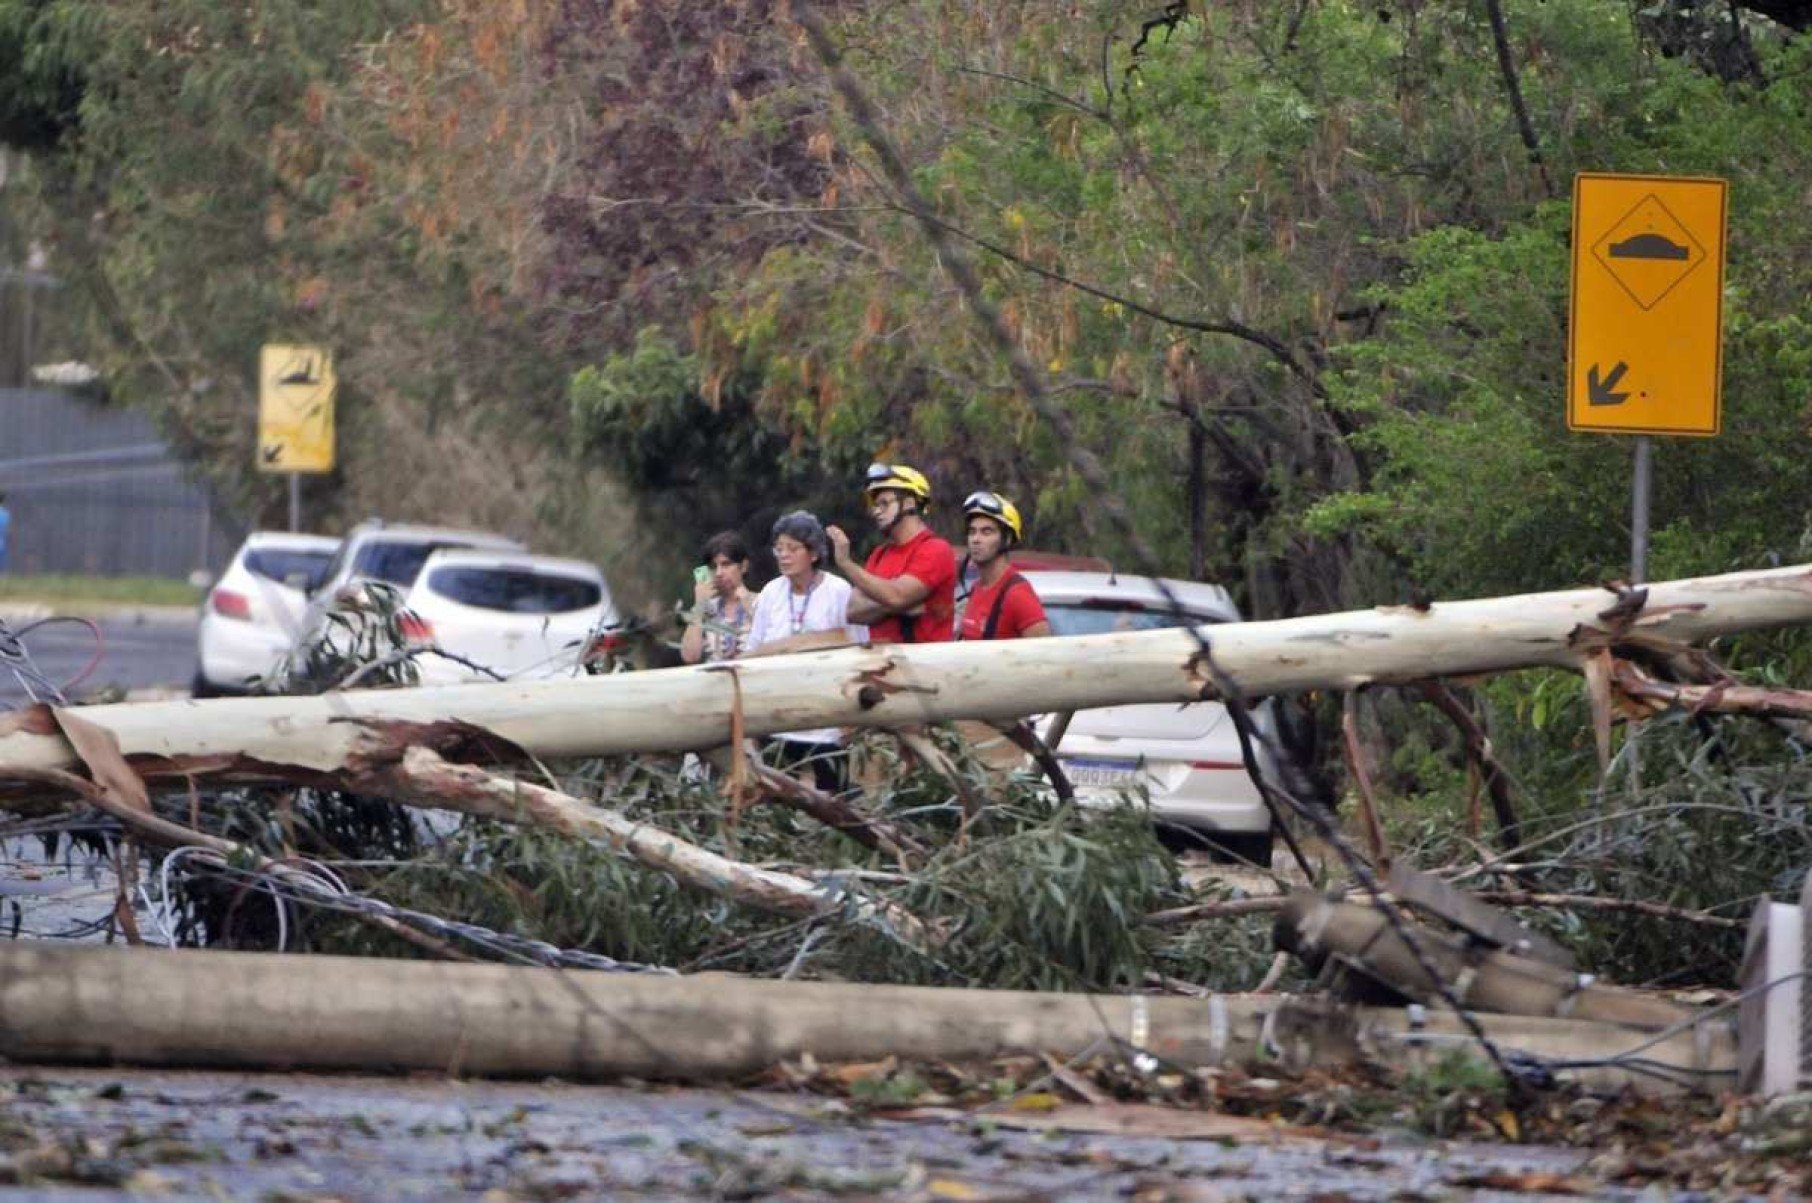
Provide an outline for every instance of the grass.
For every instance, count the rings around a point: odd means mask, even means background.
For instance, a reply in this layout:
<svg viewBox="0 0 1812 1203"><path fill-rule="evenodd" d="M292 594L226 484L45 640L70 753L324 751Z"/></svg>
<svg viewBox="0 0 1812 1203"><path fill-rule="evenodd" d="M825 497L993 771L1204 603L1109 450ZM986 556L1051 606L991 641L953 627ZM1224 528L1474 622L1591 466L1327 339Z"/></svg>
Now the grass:
<svg viewBox="0 0 1812 1203"><path fill-rule="evenodd" d="M200 602L203 592L183 579L143 576L104 577L55 574L20 575L0 573L0 603L41 603L60 609L85 606L148 605L193 606Z"/></svg>

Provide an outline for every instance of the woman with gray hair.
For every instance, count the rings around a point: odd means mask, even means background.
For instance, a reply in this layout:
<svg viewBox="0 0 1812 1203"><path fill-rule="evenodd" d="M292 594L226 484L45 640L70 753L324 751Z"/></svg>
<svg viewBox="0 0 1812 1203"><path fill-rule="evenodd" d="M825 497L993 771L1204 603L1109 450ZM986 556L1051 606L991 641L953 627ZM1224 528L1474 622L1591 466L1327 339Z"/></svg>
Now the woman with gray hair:
<svg viewBox="0 0 1812 1203"><path fill-rule="evenodd" d="M867 627L847 623L846 615L852 589L846 580L826 572L822 567L829 554L829 543L823 525L808 511L795 511L782 515L772 528L773 552L782 574L765 586L756 600L754 616L745 646L744 655L775 654L805 646L827 646L828 640L803 640L801 636L838 632L851 642L866 642ZM819 788L833 793L842 788L844 774L840 732L834 728L782 733L778 738L783 768L810 762Z"/></svg>

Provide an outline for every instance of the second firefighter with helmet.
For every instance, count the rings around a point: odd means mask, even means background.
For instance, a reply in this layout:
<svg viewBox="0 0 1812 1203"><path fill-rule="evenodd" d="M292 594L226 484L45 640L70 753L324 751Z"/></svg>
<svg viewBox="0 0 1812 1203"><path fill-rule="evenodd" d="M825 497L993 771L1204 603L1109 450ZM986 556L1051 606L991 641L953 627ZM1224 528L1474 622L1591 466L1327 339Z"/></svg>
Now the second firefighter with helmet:
<svg viewBox="0 0 1812 1203"><path fill-rule="evenodd" d="M978 574L961 619L959 638L966 640L1048 636L1052 628L1034 588L1009 562L1010 551L1023 537L1023 524L1017 507L1003 495L985 490L971 493L963 505L968 555Z"/></svg>

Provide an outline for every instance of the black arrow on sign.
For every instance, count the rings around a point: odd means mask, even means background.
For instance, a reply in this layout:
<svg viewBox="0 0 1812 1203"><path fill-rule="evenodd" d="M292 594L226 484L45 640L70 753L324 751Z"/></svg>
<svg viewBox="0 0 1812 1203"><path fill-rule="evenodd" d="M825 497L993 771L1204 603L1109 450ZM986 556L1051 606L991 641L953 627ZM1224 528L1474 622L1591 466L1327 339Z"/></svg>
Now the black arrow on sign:
<svg viewBox="0 0 1812 1203"><path fill-rule="evenodd" d="M1620 393L1613 391L1627 369L1627 364L1620 360L1610 371L1608 375L1601 380L1597 363L1592 365L1588 373L1588 401L1590 406L1604 406L1621 404L1631 395L1627 392Z"/></svg>
<svg viewBox="0 0 1812 1203"><path fill-rule="evenodd" d="M262 452L263 462L267 464L277 464L282 457L283 447L280 443L263 447Z"/></svg>

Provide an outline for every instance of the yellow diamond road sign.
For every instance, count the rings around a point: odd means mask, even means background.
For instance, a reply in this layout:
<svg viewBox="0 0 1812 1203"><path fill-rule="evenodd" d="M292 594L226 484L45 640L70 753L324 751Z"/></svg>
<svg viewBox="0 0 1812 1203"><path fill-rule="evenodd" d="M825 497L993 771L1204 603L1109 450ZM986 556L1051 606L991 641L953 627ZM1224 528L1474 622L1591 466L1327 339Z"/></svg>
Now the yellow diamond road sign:
<svg viewBox="0 0 1812 1203"><path fill-rule="evenodd" d="M334 468L334 403L336 383L329 354L323 347L300 345L266 344L261 348L259 378L260 396L257 466L260 471L279 473L327 473Z"/></svg>
<svg viewBox="0 0 1812 1203"><path fill-rule="evenodd" d="M1721 422L1721 328L1727 183L1716 179L1582 173L1575 178L1566 422L1575 431L1712 436L1720 432Z"/></svg>

